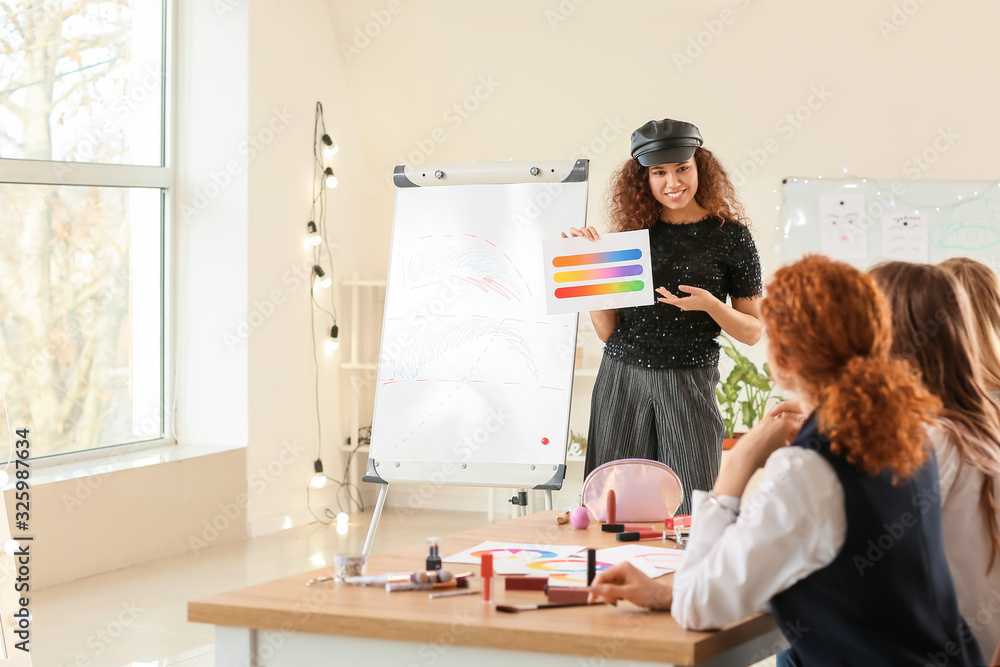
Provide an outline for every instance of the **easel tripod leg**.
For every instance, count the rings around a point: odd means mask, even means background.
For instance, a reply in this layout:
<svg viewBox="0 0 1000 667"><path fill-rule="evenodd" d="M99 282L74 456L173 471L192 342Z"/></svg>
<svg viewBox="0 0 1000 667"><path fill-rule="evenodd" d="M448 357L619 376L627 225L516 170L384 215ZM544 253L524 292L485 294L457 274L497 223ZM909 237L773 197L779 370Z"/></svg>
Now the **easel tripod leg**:
<svg viewBox="0 0 1000 667"><path fill-rule="evenodd" d="M388 484L383 484L380 489L379 494L373 514L369 529L363 549L362 556L368 556L370 552L379 521L388 492Z"/></svg>

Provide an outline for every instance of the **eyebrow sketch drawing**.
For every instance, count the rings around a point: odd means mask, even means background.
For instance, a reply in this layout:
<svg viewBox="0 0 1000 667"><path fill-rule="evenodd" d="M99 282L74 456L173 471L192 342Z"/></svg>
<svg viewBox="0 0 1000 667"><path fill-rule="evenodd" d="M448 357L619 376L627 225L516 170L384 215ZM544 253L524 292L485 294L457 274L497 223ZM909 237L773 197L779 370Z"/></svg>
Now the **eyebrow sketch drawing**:
<svg viewBox="0 0 1000 667"><path fill-rule="evenodd" d="M527 286L522 287L516 274L516 269L509 258L501 259L489 251L449 245L435 245L417 253L405 263L405 274L406 286L412 288L434 283L449 277L468 282L484 292L496 294L510 301L524 303L526 299Z"/></svg>
<svg viewBox="0 0 1000 667"><path fill-rule="evenodd" d="M477 359L473 360L469 369L470 373L488 351L513 354L516 360L526 368L537 381L538 375L537 368L526 340L519 331L514 328L503 324L502 320L478 320L460 322L446 325L440 330L429 332L423 337L415 341L395 359L395 373L398 379L414 379L429 365L435 361L449 355L455 350L472 341L487 339L482 352ZM506 359L503 365L504 372L509 374L511 365ZM499 346L492 350L495 342Z"/></svg>
<svg viewBox="0 0 1000 667"><path fill-rule="evenodd" d="M933 228L933 243L936 248L951 248L969 251L983 250L1000 243L1000 200L985 197L955 205L941 215Z"/></svg>
<svg viewBox="0 0 1000 667"><path fill-rule="evenodd" d="M882 220L882 256L889 259L913 262L927 262L929 258L927 216L923 214L885 214Z"/></svg>

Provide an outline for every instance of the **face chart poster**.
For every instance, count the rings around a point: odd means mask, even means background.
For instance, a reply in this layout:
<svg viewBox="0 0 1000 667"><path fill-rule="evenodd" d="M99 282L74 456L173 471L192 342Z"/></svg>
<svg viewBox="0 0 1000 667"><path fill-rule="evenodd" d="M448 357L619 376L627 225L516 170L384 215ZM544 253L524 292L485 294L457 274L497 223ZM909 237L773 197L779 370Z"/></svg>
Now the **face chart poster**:
<svg viewBox="0 0 1000 667"><path fill-rule="evenodd" d="M929 225L928 216L924 214L887 214L882 217L882 255L885 259L910 262L923 263L929 262Z"/></svg>
<svg viewBox="0 0 1000 667"><path fill-rule="evenodd" d="M604 234L595 242L583 237L550 239L543 241L543 253L547 315L551 315L653 304L655 302L651 274L648 229L625 232Z"/></svg>
<svg viewBox="0 0 1000 667"><path fill-rule="evenodd" d="M867 219L865 211L865 196L861 194L820 195L821 251L831 258L840 260L861 259L868 256L868 248Z"/></svg>

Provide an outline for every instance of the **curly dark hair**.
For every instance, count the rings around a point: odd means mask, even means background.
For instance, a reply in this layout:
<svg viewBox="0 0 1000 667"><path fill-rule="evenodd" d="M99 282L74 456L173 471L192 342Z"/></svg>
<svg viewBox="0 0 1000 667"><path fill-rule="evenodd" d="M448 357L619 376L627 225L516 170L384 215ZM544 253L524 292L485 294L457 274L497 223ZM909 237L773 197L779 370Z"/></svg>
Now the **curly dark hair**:
<svg viewBox="0 0 1000 667"><path fill-rule="evenodd" d="M611 187L607 196L610 222L610 231L615 232L650 228L660 217L663 207L654 197L649 185L648 167L641 166L636 158L629 158L612 174ZM718 158L708 149L699 146L694 155L698 178L698 187L694 200L711 215L749 227L749 221L728 174Z"/></svg>

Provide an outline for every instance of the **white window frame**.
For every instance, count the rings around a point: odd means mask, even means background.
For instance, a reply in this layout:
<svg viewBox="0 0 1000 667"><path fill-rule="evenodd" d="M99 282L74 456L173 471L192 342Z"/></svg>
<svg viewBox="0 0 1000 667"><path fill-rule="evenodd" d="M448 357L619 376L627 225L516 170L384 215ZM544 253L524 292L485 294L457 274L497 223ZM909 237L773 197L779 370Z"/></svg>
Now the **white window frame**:
<svg viewBox="0 0 1000 667"><path fill-rule="evenodd" d="M176 339L172 282L174 259L173 211L172 196L175 186L174 160L176 143L177 4L175 0L163 0L163 59L164 75L161 81L161 111L162 125L161 144L162 166L145 166L0 158L0 184L32 184L98 187L151 188L161 189L161 361L160 370L162 406L161 411L162 437L143 441L122 443L74 452L51 455L31 462L35 470L58 466L73 465L110 459L114 460L133 453L177 444L173 423L175 400L175 362L173 347ZM0 461L6 461L5 453L0 452Z"/></svg>

